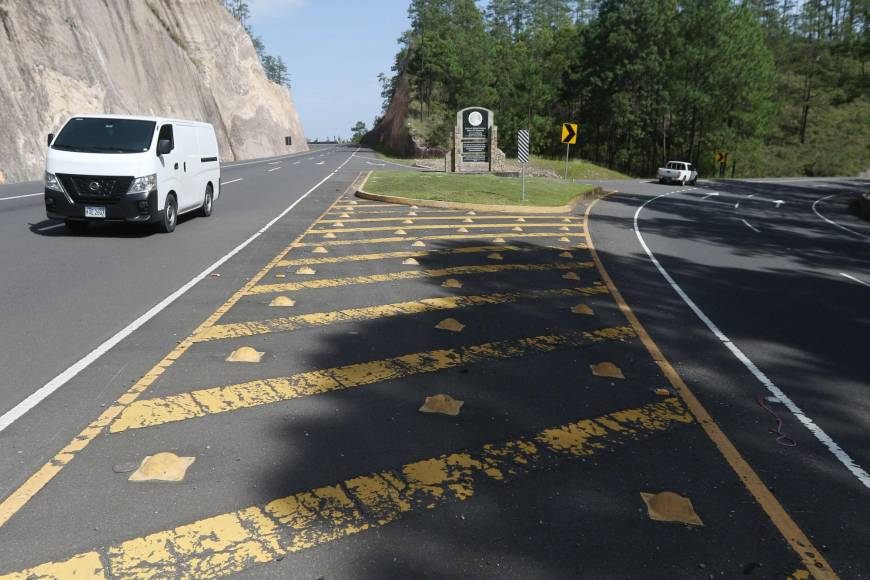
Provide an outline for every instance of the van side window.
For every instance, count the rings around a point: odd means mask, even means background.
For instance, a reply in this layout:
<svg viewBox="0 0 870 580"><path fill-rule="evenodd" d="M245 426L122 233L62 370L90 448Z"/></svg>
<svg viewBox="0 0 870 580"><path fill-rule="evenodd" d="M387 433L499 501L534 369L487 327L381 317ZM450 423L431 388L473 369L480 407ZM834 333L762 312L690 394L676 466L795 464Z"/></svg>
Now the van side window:
<svg viewBox="0 0 870 580"><path fill-rule="evenodd" d="M158 137L158 141L163 140L169 140L171 143L173 149L174 147L173 128L171 124L165 124L167 125L162 125Z"/></svg>
<svg viewBox="0 0 870 580"><path fill-rule="evenodd" d="M694 166L692 164L688 164L688 170L690 171L694 171Z"/></svg>

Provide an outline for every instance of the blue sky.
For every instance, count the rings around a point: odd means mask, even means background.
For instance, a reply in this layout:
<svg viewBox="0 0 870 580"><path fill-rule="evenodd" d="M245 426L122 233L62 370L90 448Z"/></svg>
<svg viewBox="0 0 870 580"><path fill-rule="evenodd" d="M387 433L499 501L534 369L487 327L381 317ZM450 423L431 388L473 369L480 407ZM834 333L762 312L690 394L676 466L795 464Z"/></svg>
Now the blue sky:
<svg viewBox="0 0 870 580"><path fill-rule="evenodd" d="M408 27L407 11L409 0L247 0L252 12L251 26L255 35L261 36L268 53L283 57L291 76L293 94L307 138L349 137L356 121L362 120L369 128L381 107L380 88L376 77L381 72L389 74L398 46L397 39Z"/></svg>

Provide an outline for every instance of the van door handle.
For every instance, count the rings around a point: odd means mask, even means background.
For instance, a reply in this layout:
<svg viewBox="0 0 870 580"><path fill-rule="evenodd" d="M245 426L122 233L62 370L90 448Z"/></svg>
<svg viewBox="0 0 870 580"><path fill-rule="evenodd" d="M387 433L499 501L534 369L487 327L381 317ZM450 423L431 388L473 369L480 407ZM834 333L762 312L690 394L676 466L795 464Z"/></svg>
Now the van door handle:
<svg viewBox="0 0 870 580"><path fill-rule="evenodd" d="M174 165L174 169L177 170L178 170L179 166L177 162Z"/></svg>
<svg viewBox="0 0 870 580"><path fill-rule="evenodd" d="M184 172L186 172L186 162L184 162Z"/></svg>

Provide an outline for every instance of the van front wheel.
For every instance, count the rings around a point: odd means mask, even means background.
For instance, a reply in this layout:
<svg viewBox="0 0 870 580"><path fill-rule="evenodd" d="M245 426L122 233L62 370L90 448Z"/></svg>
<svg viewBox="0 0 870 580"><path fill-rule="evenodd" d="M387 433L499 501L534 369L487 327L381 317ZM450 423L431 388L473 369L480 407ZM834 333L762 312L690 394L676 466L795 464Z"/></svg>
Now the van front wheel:
<svg viewBox="0 0 870 580"><path fill-rule="evenodd" d="M214 197L213 196L213 188L211 184L209 184L206 190L204 200L199 212L200 216L204 217L208 217L212 214L213 210Z"/></svg>
<svg viewBox="0 0 870 580"><path fill-rule="evenodd" d="M158 224L158 229L163 233L170 233L174 231L177 221L177 202L174 195L170 194L167 197L165 208L162 213L161 218Z"/></svg>

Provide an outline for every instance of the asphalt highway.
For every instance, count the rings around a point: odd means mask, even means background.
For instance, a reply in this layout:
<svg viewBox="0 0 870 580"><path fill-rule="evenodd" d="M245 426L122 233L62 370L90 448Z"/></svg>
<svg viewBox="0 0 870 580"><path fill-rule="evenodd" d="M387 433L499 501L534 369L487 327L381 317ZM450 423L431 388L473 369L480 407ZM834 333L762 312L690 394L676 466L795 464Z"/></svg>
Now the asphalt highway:
<svg viewBox="0 0 870 580"><path fill-rule="evenodd" d="M810 536L818 540L841 577L859 577L866 574L866 554L870 553L870 527L860 514L868 512L870 451L867 442L870 419L870 366L867 361L870 326L870 224L849 212L849 201L870 188L869 180L829 179L702 182L696 187L665 186L654 183L610 184L618 193L595 205L590 233L602 250L602 259L638 316L720 424Z"/></svg>
<svg viewBox="0 0 870 580"><path fill-rule="evenodd" d="M42 202L33 183L0 188L0 242L4 243L0 312L0 415L8 417L0 436L0 575L114 578L173 577L325 578L850 577L865 576L870 530L866 522L870 372L866 366L869 226L848 213L847 199L868 185L857 180L723 181L684 187L634 181L601 183L616 193L567 214L524 214L390 205L354 196L367 170L396 166L367 151L340 147L223 167L222 194L212 217L183 220L171 236L105 224L79 236L42 219ZM147 458L167 451L183 458L163 465L183 471L182 482L135 482L127 478ZM454 416L419 411L427 398L444 394L463 402Z"/></svg>
<svg viewBox="0 0 870 580"><path fill-rule="evenodd" d="M0 282L0 317L4 331L0 336L0 417L6 412L161 301L258 230L332 170L339 158L330 148L292 156L226 164L222 168L221 210L208 219L182 218L177 235L161 236L149 228L107 224L95 225L87 235L72 235L61 222L45 218L41 181L0 186L0 245L3 249Z"/></svg>

